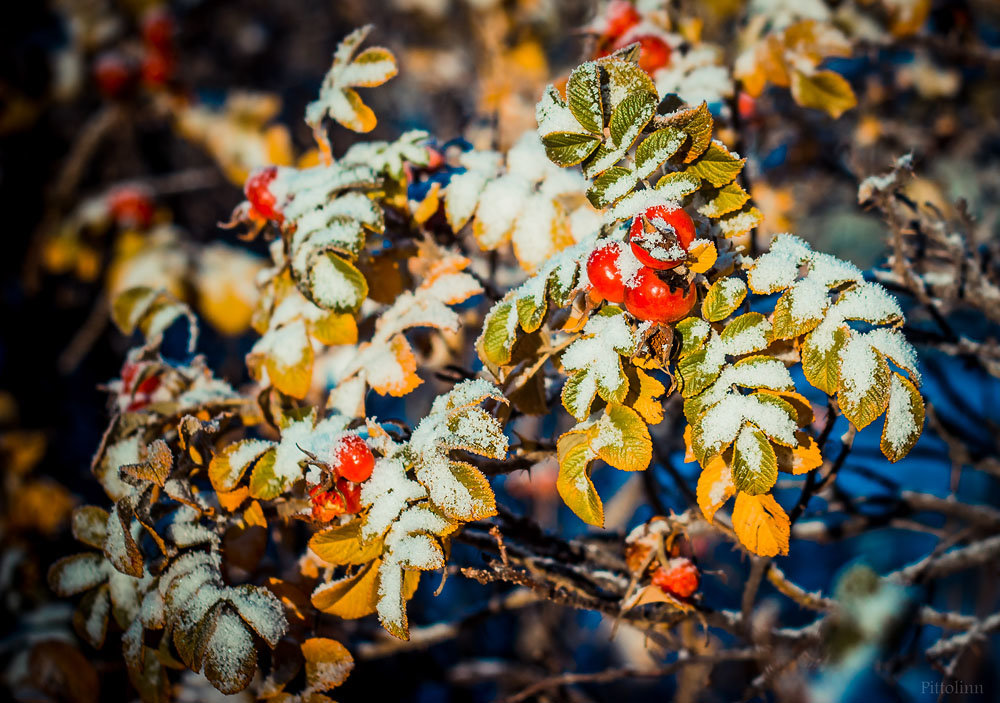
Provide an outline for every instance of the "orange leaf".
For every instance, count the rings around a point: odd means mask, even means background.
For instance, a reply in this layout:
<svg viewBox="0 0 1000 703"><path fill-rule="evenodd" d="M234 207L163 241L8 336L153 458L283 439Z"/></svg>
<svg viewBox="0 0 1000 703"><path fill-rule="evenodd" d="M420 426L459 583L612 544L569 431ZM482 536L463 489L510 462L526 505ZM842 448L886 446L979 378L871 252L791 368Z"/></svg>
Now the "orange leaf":
<svg viewBox="0 0 1000 703"><path fill-rule="evenodd" d="M697 485L697 497L698 503L706 519L711 522L716 511L730 499L736 491L730 468L721 456L715 456L707 465L700 474Z"/></svg>
<svg viewBox="0 0 1000 703"><path fill-rule="evenodd" d="M732 516L733 526L740 541L748 550L760 556L774 556L788 553L789 546L790 526L789 517L771 494L752 495L738 492Z"/></svg>
<svg viewBox="0 0 1000 703"><path fill-rule="evenodd" d="M397 397L405 395L418 386L422 381L416 373L417 361L411 347L403 335L397 334L391 338L384 359L379 357L378 363L371 364L367 370L368 381L374 390L383 396L387 394Z"/></svg>

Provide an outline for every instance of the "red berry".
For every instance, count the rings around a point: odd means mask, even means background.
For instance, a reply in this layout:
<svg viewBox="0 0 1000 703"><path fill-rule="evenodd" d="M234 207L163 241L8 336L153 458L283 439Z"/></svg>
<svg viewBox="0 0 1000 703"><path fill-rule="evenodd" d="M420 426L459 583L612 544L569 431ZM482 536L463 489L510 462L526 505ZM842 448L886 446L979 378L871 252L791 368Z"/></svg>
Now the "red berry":
<svg viewBox="0 0 1000 703"><path fill-rule="evenodd" d="M135 77L134 68L121 53L113 51L109 51L98 56L94 65L94 76L100 91L105 97L113 99L122 96L131 85Z"/></svg>
<svg viewBox="0 0 1000 703"><path fill-rule="evenodd" d="M445 164L445 160L444 156L439 150L428 147L428 160L427 171L435 171Z"/></svg>
<svg viewBox="0 0 1000 703"><path fill-rule="evenodd" d="M641 17L632 3L625 0L613 0L609 4L605 13L605 24L604 35L609 38L616 39L641 21Z"/></svg>
<svg viewBox="0 0 1000 703"><path fill-rule="evenodd" d="M645 265L658 270L670 269L682 264L686 257L682 255L671 257L670 253L677 245L685 252L695 238L694 222L683 209L663 206L655 206L646 210L642 215L633 219L629 234L630 246L636 257ZM652 225L652 231L646 231L646 221Z"/></svg>
<svg viewBox="0 0 1000 703"><path fill-rule="evenodd" d="M318 521L327 522L342 514L355 514L361 510L360 495L360 486L339 478L336 483L337 490L322 491L318 485L309 490L310 497L312 504L312 517Z"/></svg>
<svg viewBox="0 0 1000 703"><path fill-rule="evenodd" d="M622 245L618 242L610 242L592 251L587 262L587 274L593 290L610 302L619 304L623 302L625 297L625 289L618 261L619 256L622 252Z"/></svg>
<svg viewBox="0 0 1000 703"><path fill-rule="evenodd" d="M270 187L277 176L277 167L271 166L264 168L260 168L251 173L244 187L244 194L255 212L263 218L275 220L279 222L284 220L275 196Z"/></svg>
<svg viewBox="0 0 1000 703"><path fill-rule="evenodd" d="M148 44L161 50L166 50L170 48L175 29L173 19L168 9L164 7L157 7L151 9L144 14L141 23L142 36Z"/></svg>
<svg viewBox="0 0 1000 703"><path fill-rule="evenodd" d="M650 74L661 68L669 66L672 49L663 39L654 35L631 36L627 35L616 43L612 50L616 50L637 42L641 45L638 64L641 69Z"/></svg>
<svg viewBox="0 0 1000 703"><path fill-rule="evenodd" d="M154 47L147 50L143 58L141 70L144 81L150 85L156 87L163 86L173 77L175 66L173 54L158 48Z"/></svg>
<svg viewBox="0 0 1000 703"><path fill-rule="evenodd" d="M349 434L342 438L333 448L333 458L337 474L343 478L356 483L361 483L370 477L374 467L374 456L367 444L361 437L355 434Z"/></svg>
<svg viewBox="0 0 1000 703"><path fill-rule="evenodd" d="M666 567L661 566L653 573L652 583L665 592L680 598L689 598L697 591L700 581L700 576L697 567L688 558L681 557L670 560Z"/></svg>
<svg viewBox="0 0 1000 703"><path fill-rule="evenodd" d="M659 277L654 269L645 266L635 274L632 285L626 288L624 301L626 308L631 314L640 319L660 323L670 323L681 319L687 315L693 307L698 297L694 284L684 283L678 287L669 284Z"/></svg>
<svg viewBox="0 0 1000 703"><path fill-rule="evenodd" d="M136 185L126 185L113 189L108 196L108 207L113 218L120 226L147 228L151 224L154 213L154 208L149 191L144 187Z"/></svg>
<svg viewBox="0 0 1000 703"><path fill-rule="evenodd" d="M740 91L738 95L737 104L737 110L740 117L745 120L753 119L756 115L756 99L748 93L744 91Z"/></svg>

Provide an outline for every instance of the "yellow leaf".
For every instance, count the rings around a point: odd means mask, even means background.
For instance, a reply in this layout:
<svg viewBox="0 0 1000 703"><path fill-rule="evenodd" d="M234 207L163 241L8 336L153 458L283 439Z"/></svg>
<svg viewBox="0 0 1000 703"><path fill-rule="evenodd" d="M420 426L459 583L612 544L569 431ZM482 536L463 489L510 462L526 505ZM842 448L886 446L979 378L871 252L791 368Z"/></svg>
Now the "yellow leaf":
<svg viewBox="0 0 1000 703"><path fill-rule="evenodd" d="M750 551L760 556L770 557L788 553L789 546L790 524L788 516L772 495L768 494L754 496L741 492L737 494L732 516L733 525L740 542Z"/></svg>
<svg viewBox="0 0 1000 703"><path fill-rule="evenodd" d="M698 240L688 251L687 266L694 273L705 273L711 269L717 261L718 255L717 249L714 242L707 240Z"/></svg>
<svg viewBox="0 0 1000 703"><path fill-rule="evenodd" d="M377 558L382 552L382 539L376 540L366 543L362 542L360 534L361 521L354 520L350 522L316 533L310 540L309 545L313 552L321 559L333 565L363 564Z"/></svg>
<svg viewBox="0 0 1000 703"><path fill-rule="evenodd" d="M440 204L440 183L434 182L424 199L420 202L413 214L414 221L418 224L424 224L432 216L436 213Z"/></svg>
<svg viewBox="0 0 1000 703"><path fill-rule="evenodd" d="M261 506L259 502L255 500L251 504L244 512L244 521L251 526L267 527L267 522Z"/></svg>
<svg viewBox="0 0 1000 703"><path fill-rule="evenodd" d="M378 568L382 560L376 560L364 567L353 575L342 579L321 585L313 592L311 600L314 607L324 612L346 619L357 619L374 612L378 596L377 587Z"/></svg>
<svg viewBox="0 0 1000 703"><path fill-rule="evenodd" d="M799 441L799 445L792 450L792 455L791 474L798 475L806 473L821 466L823 462L823 458L819 446L811 436L804 432L795 433Z"/></svg>
<svg viewBox="0 0 1000 703"><path fill-rule="evenodd" d="M602 527L604 523L603 505L589 476L588 468L595 455L591 449L586 434L581 432L568 432L560 437L557 446L559 462L559 472L557 480L557 489L564 502L576 515L589 524Z"/></svg>
<svg viewBox="0 0 1000 703"><path fill-rule="evenodd" d="M621 405L613 404L607 406L601 420L588 431L590 446L599 458L617 469L625 471L640 471L647 468L652 458L652 443L646 423L634 409Z"/></svg>
<svg viewBox="0 0 1000 703"><path fill-rule="evenodd" d="M327 638L318 637L307 639L302 643L301 648L305 664L306 681L310 691L326 691L341 685L348 677L354 666L354 661L352 655L340 642Z"/></svg>
<svg viewBox="0 0 1000 703"><path fill-rule="evenodd" d="M340 314L332 313L311 323L311 335L324 345L331 346L347 344L356 344L358 339L357 323L353 315L346 313Z"/></svg>
<svg viewBox="0 0 1000 703"><path fill-rule="evenodd" d="M887 458L893 462L898 461L910 451L922 432L925 416L925 410L923 400L913 383L897 373L893 372L890 391L890 398L882 433L880 447Z"/></svg>
<svg viewBox="0 0 1000 703"><path fill-rule="evenodd" d="M690 463L696 461L696 458L693 452L692 443L693 430L690 424L685 426L683 435L685 450L684 463Z"/></svg>
<svg viewBox="0 0 1000 703"><path fill-rule="evenodd" d="M422 381L416 373L417 361L412 349L403 335L397 334L390 339L387 351L392 356L385 361L388 366L379 365L379 368L370 368L368 375L369 383L375 391L382 395L388 394L397 397L405 395L418 386Z"/></svg>
<svg viewBox="0 0 1000 703"><path fill-rule="evenodd" d="M220 491L216 493L220 504L223 509L232 512L236 510L249 495L249 488L246 486L242 486L232 491Z"/></svg>
<svg viewBox="0 0 1000 703"><path fill-rule="evenodd" d="M217 493L233 492L247 470L272 446L271 442L264 440L248 439L231 443L215 454L209 463L208 474L210 480Z"/></svg>
<svg viewBox="0 0 1000 703"><path fill-rule="evenodd" d="M792 96L798 104L803 106L822 110L835 119L848 110L856 106L857 99L848 81L834 71L824 70L808 76L800 71L794 71L791 87Z"/></svg>
<svg viewBox="0 0 1000 703"><path fill-rule="evenodd" d="M715 512L725 504L736 492L736 488L733 482L731 470L721 456L717 456L710 460L707 466L702 470L697 483L697 497L698 503L707 521L712 522Z"/></svg>
<svg viewBox="0 0 1000 703"><path fill-rule="evenodd" d="M638 397L631 406L641 415L647 425L657 425L663 420L663 409L662 402L658 399L667 391L661 382L640 368L636 368L636 374L639 380L639 386Z"/></svg>

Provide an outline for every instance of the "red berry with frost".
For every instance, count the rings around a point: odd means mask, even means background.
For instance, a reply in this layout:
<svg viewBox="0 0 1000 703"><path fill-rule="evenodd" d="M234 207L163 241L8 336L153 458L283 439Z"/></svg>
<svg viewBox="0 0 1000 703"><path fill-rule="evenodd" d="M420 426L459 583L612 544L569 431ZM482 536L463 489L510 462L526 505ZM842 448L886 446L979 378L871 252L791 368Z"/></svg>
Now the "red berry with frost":
<svg viewBox="0 0 1000 703"><path fill-rule="evenodd" d="M356 483L364 482L371 476L375 460L372 451L361 437L355 434L349 434L339 440L333 449L333 462L336 472L340 477Z"/></svg>
<svg viewBox="0 0 1000 703"><path fill-rule="evenodd" d="M655 206L648 209L640 216L634 218L629 230L629 240L631 248L636 257L645 265L658 270L665 270L673 268L684 262L688 248L695 238L695 228L692 220L683 209L664 206Z"/></svg>
<svg viewBox="0 0 1000 703"><path fill-rule="evenodd" d="M109 51L98 56L94 64L94 76L101 94L108 98L113 99L120 97L130 88L135 78L134 68L121 53L114 51Z"/></svg>
<svg viewBox="0 0 1000 703"><path fill-rule="evenodd" d="M116 188L109 193L107 203L111 215L120 226L146 228L152 223L154 208L150 193L146 188L136 185L127 185Z"/></svg>
<svg viewBox="0 0 1000 703"><path fill-rule="evenodd" d="M676 597L686 599L691 597L697 590L700 584L700 574L695 564L685 557L672 558L666 566L661 566L653 573L652 583L665 592Z"/></svg>
<svg viewBox="0 0 1000 703"><path fill-rule="evenodd" d="M622 245L618 242L610 242L595 249L590 255L587 261L587 272L590 283L594 291L610 302L619 304L623 302L625 297L625 288L619 264L619 257Z"/></svg>
<svg viewBox="0 0 1000 703"><path fill-rule="evenodd" d="M663 280L654 269L644 266L635 274L630 286L626 287L624 304L627 310L634 316L642 320L663 324L677 321L687 316L697 300L697 293L694 284L682 280L678 286Z"/></svg>
<svg viewBox="0 0 1000 703"><path fill-rule="evenodd" d="M641 21L641 17L633 4L625 0L613 0L609 4L605 13L605 23L604 36L612 38L619 37Z"/></svg>
<svg viewBox="0 0 1000 703"><path fill-rule="evenodd" d="M245 196L250 203L255 213L264 218L282 222L283 218L277 198L270 188L278 173L276 166L270 166L263 168L259 168L252 172L246 182L244 189Z"/></svg>
<svg viewBox="0 0 1000 703"><path fill-rule="evenodd" d="M163 7L157 7L146 12L142 18L141 27L142 35L146 43L161 50L167 50L171 45L175 27L170 11Z"/></svg>
<svg viewBox="0 0 1000 703"><path fill-rule="evenodd" d="M339 477L336 482L336 490L323 491L320 487L316 486L309 490L310 500L312 504L312 515L314 519L323 522L327 522L340 515L357 513L361 510L360 493L360 486Z"/></svg>
<svg viewBox="0 0 1000 703"><path fill-rule="evenodd" d="M151 86L156 87L164 86L174 75L175 61L172 53L153 47L146 51L142 61L141 73L145 82Z"/></svg>

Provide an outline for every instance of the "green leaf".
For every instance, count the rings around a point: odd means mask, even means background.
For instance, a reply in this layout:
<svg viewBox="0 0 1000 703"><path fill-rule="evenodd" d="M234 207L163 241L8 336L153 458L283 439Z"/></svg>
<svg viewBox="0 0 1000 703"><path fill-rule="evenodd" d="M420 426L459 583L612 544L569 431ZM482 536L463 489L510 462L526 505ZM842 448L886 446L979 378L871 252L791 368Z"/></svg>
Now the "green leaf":
<svg viewBox="0 0 1000 703"><path fill-rule="evenodd" d="M703 347L680 359L677 364L677 369L683 381L682 396L686 398L692 397L700 394L714 382L719 375L722 367L722 363L711 363L707 361L708 348Z"/></svg>
<svg viewBox="0 0 1000 703"><path fill-rule="evenodd" d="M637 182L637 175L629 169L621 166L616 166L610 168L597 177L587 192L587 199L598 209L604 208L616 202L633 190Z"/></svg>
<svg viewBox="0 0 1000 703"><path fill-rule="evenodd" d="M637 177L641 179L648 178L652 173L677 152L684 142L685 136L683 132L674 128L668 127L654 132L642 141L637 148L635 159L635 168Z"/></svg>
<svg viewBox="0 0 1000 703"><path fill-rule="evenodd" d="M536 300L534 296L527 296L517 299L516 304L518 321L523 330L528 333L536 331L541 325L547 310L547 297L543 295L540 302Z"/></svg>
<svg viewBox="0 0 1000 703"><path fill-rule="evenodd" d="M684 163L690 163L701 155L710 144L714 125L714 121L706 103L702 102L698 107L683 112L668 119L671 124L683 130L691 138L691 143L685 156Z"/></svg>
<svg viewBox="0 0 1000 703"><path fill-rule="evenodd" d="M512 300L504 300L491 310L484 325L483 340L483 351L487 360L497 365L505 365L510 361L513 344L516 336L517 322L517 314Z"/></svg>
<svg viewBox="0 0 1000 703"><path fill-rule="evenodd" d="M794 308L793 302L796 288L792 286L776 301L772 319L773 338L778 339L793 339L809 332L817 326L822 319L822 313L825 308L825 304L816 317L797 318L791 313Z"/></svg>
<svg viewBox="0 0 1000 703"><path fill-rule="evenodd" d="M743 302L747 293L747 286L741 279L734 277L726 277L718 280L710 286L702 305L702 314L705 319L712 322L717 322L731 315Z"/></svg>
<svg viewBox="0 0 1000 703"><path fill-rule="evenodd" d="M448 466L455 479L469 492L471 509L464 511L449 510L442 506L438 506L442 513L450 519L468 522L485 519L496 514L496 506L495 497L487 477L475 467L465 462L451 461Z"/></svg>
<svg viewBox="0 0 1000 703"><path fill-rule="evenodd" d="M701 186L701 179L694 175L684 171L679 171L666 174L657 181L656 189L666 191L670 193L671 199L680 199L697 191Z"/></svg>
<svg viewBox="0 0 1000 703"><path fill-rule="evenodd" d="M590 409L597 392L596 383L592 377L587 371L582 371L569 377L564 384L561 395L562 402L567 411L576 419L581 421L590 415Z"/></svg>
<svg viewBox="0 0 1000 703"><path fill-rule="evenodd" d="M249 484L250 497L260 500L271 500L280 495L285 488L285 480L275 474L276 449L272 448L267 451L258 461L252 472Z"/></svg>
<svg viewBox="0 0 1000 703"><path fill-rule="evenodd" d="M610 138L597 150L588 162L583 165L584 175L592 179L622 159L655 113L657 102L655 93L641 91L630 94L621 101L612 113L609 125Z"/></svg>
<svg viewBox="0 0 1000 703"><path fill-rule="evenodd" d="M707 181L718 188L731 182L740 173L746 160L738 158L719 142L713 141L703 155L687 169L687 172L695 175Z"/></svg>
<svg viewBox="0 0 1000 703"><path fill-rule="evenodd" d="M801 350L802 367L806 380L816 388L831 396L836 392L840 385L840 376L839 361L840 353L847 339L848 333L843 327L835 331L832 336L832 343L825 348L819 346L816 332L812 332L804 339Z"/></svg>
<svg viewBox="0 0 1000 703"><path fill-rule="evenodd" d="M332 251L324 251L313 258L309 271L309 286L312 300L320 307L340 313L355 313L368 295L368 285L364 276L356 266Z"/></svg>
<svg viewBox="0 0 1000 703"><path fill-rule="evenodd" d="M794 100L801 106L822 110L835 119L839 118L844 112L856 106L857 99L848 81L838 74L828 70L820 71L810 76L796 70L792 74L791 91Z"/></svg>
<svg viewBox="0 0 1000 703"><path fill-rule="evenodd" d="M599 138L592 135L567 132L556 132L542 136L542 141L548 158L554 163L562 167L568 167L578 164L591 155L601 142Z"/></svg>
<svg viewBox="0 0 1000 703"><path fill-rule="evenodd" d="M582 432L569 432L562 435L557 442L557 450L559 462L559 472L557 480L557 489L562 499L571 510L586 523L600 527L604 526L604 517L603 504L589 476L589 466L595 455L589 445L587 435Z"/></svg>
<svg viewBox="0 0 1000 703"><path fill-rule="evenodd" d="M761 313L751 312L736 317L726 326L721 335L721 339L727 343L727 352L732 355L740 355L764 349L771 343L771 325Z"/></svg>
<svg viewBox="0 0 1000 703"><path fill-rule="evenodd" d="M646 423L636 411L626 406L613 404L608 405L601 420L592 428L591 447L600 459L619 470L628 471L646 470L652 458L652 443Z"/></svg>
<svg viewBox="0 0 1000 703"><path fill-rule="evenodd" d="M573 115L584 129L592 133L600 134L604 128L600 81L597 65L587 62L573 70L567 82L566 90L568 106Z"/></svg>
<svg viewBox="0 0 1000 703"><path fill-rule="evenodd" d="M748 424L743 427L734 444L732 471L733 480L738 490L751 495L758 495L769 492L776 482L778 473L776 453L766 435L753 425Z"/></svg>
<svg viewBox="0 0 1000 703"><path fill-rule="evenodd" d="M738 210L746 204L751 196L735 181L723 187L702 206L697 211L705 216L714 219Z"/></svg>
<svg viewBox="0 0 1000 703"><path fill-rule="evenodd" d="M681 357L685 356L692 353L702 347L711 334L711 327L698 317L689 317L676 324L674 330L675 334L681 335L682 341L682 346L679 353Z"/></svg>

